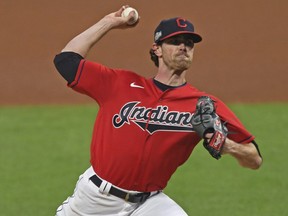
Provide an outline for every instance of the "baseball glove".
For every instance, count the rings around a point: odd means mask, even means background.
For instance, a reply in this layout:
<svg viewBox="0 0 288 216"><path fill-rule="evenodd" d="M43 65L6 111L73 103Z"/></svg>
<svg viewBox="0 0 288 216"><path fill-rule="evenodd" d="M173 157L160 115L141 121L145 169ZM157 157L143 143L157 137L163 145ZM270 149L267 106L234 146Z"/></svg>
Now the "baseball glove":
<svg viewBox="0 0 288 216"><path fill-rule="evenodd" d="M204 139L203 145L213 157L217 159L221 158L221 151L225 142L226 137L228 132L226 127L221 121L219 116L216 114L214 101L208 96L201 96L198 100L196 107L196 110L192 118L192 124L195 131L200 137ZM212 138L208 139L204 136L208 133L213 133Z"/></svg>

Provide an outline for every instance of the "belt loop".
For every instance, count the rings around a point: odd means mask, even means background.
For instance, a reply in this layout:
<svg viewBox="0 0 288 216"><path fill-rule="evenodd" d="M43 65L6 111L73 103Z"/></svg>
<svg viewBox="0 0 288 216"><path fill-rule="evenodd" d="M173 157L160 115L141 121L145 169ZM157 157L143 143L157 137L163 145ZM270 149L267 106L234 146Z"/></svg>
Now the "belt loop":
<svg viewBox="0 0 288 216"><path fill-rule="evenodd" d="M127 193L125 197L125 198L126 203L129 199L129 193Z"/></svg>
<svg viewBox="0 0 288 216"><path fill-rule="evenodd" d="M108 195L111 188L112 184L104 180L103 180L99 188L99 192L103 194Z"/></svg>
<svg viewBox="0 0 288 216"><path fill-rule="evenodd" d="M109 182L108 181L104 190L104 193L108 195L109 195L110 190L112 186L113 185Z"/></svg>

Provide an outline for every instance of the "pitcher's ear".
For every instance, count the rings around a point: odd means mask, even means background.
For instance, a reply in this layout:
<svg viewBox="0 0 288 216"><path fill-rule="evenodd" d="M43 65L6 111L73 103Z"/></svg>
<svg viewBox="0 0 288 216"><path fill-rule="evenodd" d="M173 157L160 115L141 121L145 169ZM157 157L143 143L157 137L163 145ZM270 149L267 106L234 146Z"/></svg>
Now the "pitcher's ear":
<svg viewBox="0 0 288 216"><path fill-rule="evenodd" d="M152 47L152 51L153 50L155 55L160 56L162 55L162 49L160 45L155 43L153 43Z"/></svg>

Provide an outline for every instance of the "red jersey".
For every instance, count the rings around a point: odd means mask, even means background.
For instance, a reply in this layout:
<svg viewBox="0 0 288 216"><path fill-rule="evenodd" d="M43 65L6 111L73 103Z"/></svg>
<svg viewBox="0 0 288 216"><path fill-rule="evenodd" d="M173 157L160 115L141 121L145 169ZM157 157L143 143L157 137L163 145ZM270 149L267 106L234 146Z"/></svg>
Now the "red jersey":
<svg viewBox="0 0 288 216"><path fill-rule="evenodd" d="M102 178L123 189L147 192L164 189L168 181L177 168L186 161L201 138L195 133L191 124L191 120L199 97L205 95L212 97L215 101L217 113L223 121L227 122L227 129L232 133L227 136L236 142L245 144L251 142L254 138L244 127L241 123L225 104L218 99L206 93L200 91L189 84L163 91L156 86L153 80L145 78L131 71L115 69L111 69L99 64L88 61L82 60L80 64L74 81L69 86L78 92L85 94L96 100L99 106L99 110L95 122L91 145L91 164L97 174Z"/></svg>

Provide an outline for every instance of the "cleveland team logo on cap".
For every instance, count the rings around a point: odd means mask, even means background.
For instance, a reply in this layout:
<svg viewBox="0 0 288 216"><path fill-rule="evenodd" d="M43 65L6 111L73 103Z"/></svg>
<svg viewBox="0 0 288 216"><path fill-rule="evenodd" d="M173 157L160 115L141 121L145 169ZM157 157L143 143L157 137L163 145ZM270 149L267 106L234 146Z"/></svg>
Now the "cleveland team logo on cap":
<svg viewBox="0 0 288 216"><path fill-rule="evenodd" d="M196 43L201 42L202 38L199 34L195 33L193 24L189 21L185 19L180 17L175 17L177 18L165 19L167 20L162 20L155 30L154 35L154 39L155 43L159 43L159 42L176 35L181 34L187 34L191 35L192 40Z"/></svg>
<svg viewBox="0 0 288 216"><path fill-rule="evenodd" d="M180 28L186 28L187 26L187 25L186 21L187 23L186 19L181 18L177 18L176 20L177 24Z"/></svg>

